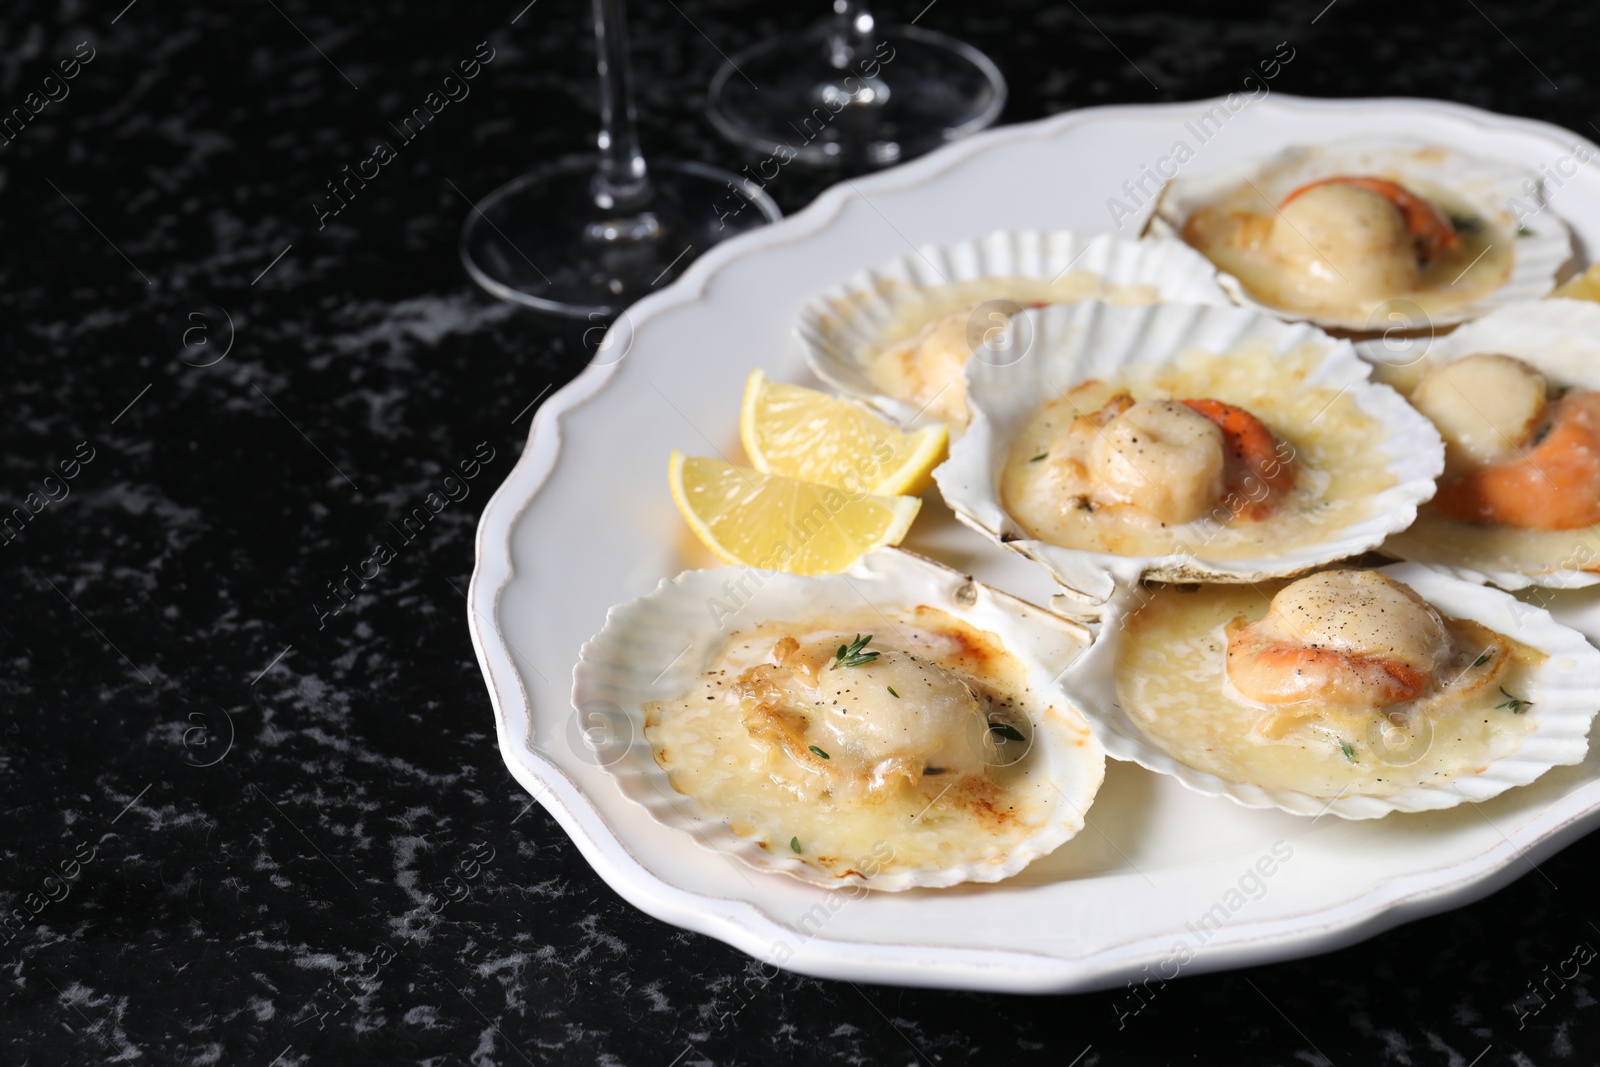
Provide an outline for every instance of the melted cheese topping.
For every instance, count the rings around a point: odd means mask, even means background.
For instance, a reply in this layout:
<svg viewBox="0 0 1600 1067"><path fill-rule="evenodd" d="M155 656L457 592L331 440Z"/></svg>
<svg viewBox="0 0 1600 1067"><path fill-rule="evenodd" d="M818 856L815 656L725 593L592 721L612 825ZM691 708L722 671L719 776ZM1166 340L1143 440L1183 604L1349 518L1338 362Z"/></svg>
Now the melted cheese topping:
<svg viewBox="0 0 1600 1067"><path fill-rule="evenodd" d="M1327 797L1341 795L1388 796L1416 786L1435 786L1480 772L1489 762L1510 754L1532 727L1527 717L1504 707L1512 694L1524 694L1532 671L1545 657L1541 653L1467 620L1442 620L1450 636L1450 653L1436 663L1433 687L1415 702L1382 710L1329 704L1295 707L1290 714L1243 699L1230 689L1226 675L1226 625L1239 615L1254 622L1267 614L1270 600L1286 583L1266 583L1260 589L1250 586L1159 587L1129 618L1115 666L1119 703L1156 744L1182 763L1230 781ZM1370 621L1343 625L1339 638L1368 649L1406 643L1388 623ZM1427 658L1426 647L1411 650Z"/></svg>
<svg viewBox="0 0 1600 1067"><path fill-rule="evenodd" d="M1349 391L1307 386L1304 381L1324 357L1312 347L1280 355L1244 349L1222 357L1198 349L1184 353L1170 366L1134 369L1114 382L1089 382L1042 406L1015 436L1000 480L1002 504L1030 537L1063 547L1128 556L1155 556L1186 550L1199 557L1217 560L1249 559L1313 544L1369 514L1371 497L1395 484L1382 424L1360 410ZM1293 453L1282 458L1296 463L1295 483L1265 520L1252 521L1234 517L1235 505L1251 502L1223 499L1200 518L1177 525L1135 508L1096 508L1084 498L1074 456L1060 453L1058 442L1077 417L1094 413L1119 390L1141 399L1213 398L1246 409L1264 422Z"/></svg>
<svg viewBox="0 0 1600 1067"><path fill-rule="evenodd" d="M1005 860L1017 843L1041 830L1060 799L1051 776L1062 772L1035 743L1041 729L1077 748L1092 745L1086 729L1070 726L1064 709L1043 705L1026 684L1024 668L989 635L931 607L884 615L875 610L819 622L771 622L733 636L702 673L695 688L679 698L645 705L647 739L675 789L722 816L733 831L787 857L798 843L800 860L836 876ZM865 650L880 652L875 661L834 669L837 649L870 634Z"/></svg>
<svg viewBox="0 0 1600 1067"><path fill-rule="evenodd" d="M1514 241L1468 203L1439 188L1398 175L1382 175L1429 201L1450 219L1460 239L1458 247L1418 264L1398 210L1380 195L1350 185L1327 185L1312 189L1279 208L1248 182L1193 212L1181 225L1183 239L1235 277L1252 297L1266 305L1316 317L1368 319L1387 301L1401 297L1416 303L1424 314L1439 312L1476 299L1504 284L1510 275Z"/></svg>
<svg viewBox="0 0 1600 1067"><path fill-rule="evenodd" d="M876 794L893 789L901 778L914 785L926 775L983 775L988 751L974 741L987 735L987 703L959 675L923 657L902 651L864 652L863 661L839 666L838 646L827 640L802 646L791 637L774 647L774 664L761 664L743 671L733 686L746 727L756 738L780 745L793 760L780 767L803 788L818 774L832 792Z"/></svg>
<svg viewBox="0 0 1600 1067"><path fill-rule="evenodd" d="M1070 271L1053 280L1020 277L984 279L928 288L900 306L899 315L879 332L878 347L864 356L869 378L885 395L904 401L957 428L966 426L968 417L962 373L966 362L980 345L989 347L1000 361L1007 360L1009 317L1002 302L1018 305L1070 303L1093 299L1115 304L1140 305L1156 303L1160 293L1151 285L1114 285L1087 271Z"/></svg>

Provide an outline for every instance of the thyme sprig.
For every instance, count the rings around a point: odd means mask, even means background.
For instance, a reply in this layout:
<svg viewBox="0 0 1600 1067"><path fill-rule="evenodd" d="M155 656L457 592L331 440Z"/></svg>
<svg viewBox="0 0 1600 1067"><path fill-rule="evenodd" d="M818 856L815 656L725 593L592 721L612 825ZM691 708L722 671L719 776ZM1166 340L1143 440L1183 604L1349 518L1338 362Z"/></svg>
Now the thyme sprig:
<svg viewBox="0 0 1600 1067"><path fill-rule="evenodd" d="M1522 714L1528 707L1532 706L1533 702L1513 696L1501 687L1497 687L1502 694L1508 698L1505 702L1495 705L1495 710L1509 710L1514 714Z"/></svg>
<svg viewBox="0 0 1600 1067"><path fill-rule="evenodd" d="M836 669L861 666L877 659L881 653L874 651L865 651L865 647L872 639L872 635L861 636L857 634L854 641L848 645L840 645L830 669Z"/></svg>

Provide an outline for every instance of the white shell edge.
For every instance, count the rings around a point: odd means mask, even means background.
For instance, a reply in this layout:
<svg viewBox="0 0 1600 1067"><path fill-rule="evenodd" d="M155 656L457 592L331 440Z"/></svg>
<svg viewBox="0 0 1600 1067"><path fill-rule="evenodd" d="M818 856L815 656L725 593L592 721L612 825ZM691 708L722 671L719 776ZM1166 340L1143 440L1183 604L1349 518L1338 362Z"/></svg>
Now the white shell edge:
<svg viewBox="0 0 1600 1067"><path fill-rule="evenodd" d="M1369 380L1373 368L1357 356L1349 341L1336 340L1307 323L1289 324L1251 309L1171 304L1128 307L1088 302L1022 312L1035 336L1023 357L1005 367L970 361L966 374L972 422L933 476L947 504L965 524L1046 567L1056 581L1087 603L1098 603L1144 576L1173 581L1234 581L1286 576L1372 549L1413 521L1419 504L1431 498L1444 463L1442 442L1432 424L1391 388ZM1350 391L1362 410L1383 425L1393 446L1390 468L1397 482L1374 497L1367 516L1317 545L1278 557L1225 561L1178 553L1155 557L1127 557L1067 548L1031 539L1002 506L998 482L1012 439L1045 397L1058 396L1085 379L1112 376L1123 367L1171 362L1180 352L1197 347L1221 354L1258 342L1279 353L1317 344L1327 353L1308 383Z"/></svg>
<svg viewBox="0 0 1600 1067"><path fill-rule="evenodd" d="M1586 757L1590 726L1600 705L1600 653L1579 632L1556 621L1547 610L1520 602L1506 592L1453 576L1440 569L1417 563L1400 563L1379 568L1380 572L1408 585L1448 616L1473 620L1549 655L1527 696L1535 726L1513 754L1494 761L1478 773L1442 786L1414 787L1389 797L1347 796L1330 799L1299 792L1232 782L1186 765L1153 742L1117 703L1114 667L1124 619L1138 598L1127 590L1110 606L1099 638L1062 681L1070 698L1089 718L1108 755L1172 777L1194 791L1209 796L1223 796L1247 808L1278 808L1290 813L1315 817L1328 814L1355 820L1378 818L1394 813L1447 809L1466 801L1482 802L1517 786L1529 784L1554 766L1577 764Z"/></svg>
<svg viewBox="0 0 1600 1067"><path fill-rule="evenodd" d="M1489 159L1420 140L1397 138L1350 138L1313 146L1292 146L1271 157L1259 158L1193 177L1173 177L1162 190L1146 232L1153 237L1177 240L1183 223L1196 205L1223 193L1269 167L1293 161L1298 156L1309 156L1290 187L1363 167L1349 162L1427 149L1439 159L1429 166L1412 161L1406 166L1433 184L1457 190L1508 232L1528 231L1517 239L1511 273L1505 284L1480 298L1430 318L1432 327L1447 326L1475 319L1509 303L1539 299L1552 291L1561 271L1572 256L1572 237L1567 225L1548 207L1542 180L1534 171L1501 160ZM1218 281L1233 301L1289 321L1311 321L1322 327L1364 331L1374 330L1373 320L1311 315L1274 307L1253 299L1236 276L1219 270ZM1513 202L1526 204L1532 212L1524 215L1512 211ZM1402 295L1378 310L1407 303ZM1291 189L1276 190L1279 197Z"/></svg>
<svg viewBox="0 0 1600 1067"><path fill-rule="evenodd" d="M881 549L867 555L842 574L810 577L748 568L693 569L661 582L650 594L610 609L602 630L583 645L574 671L573 706L580 709L597 700L620 710L632 728L627 748L606 767L626 797L645 808L658 824L684 832L699 846L734 858L756 870L786 874L813 885L834 889L855 884L881 891L944 887L966 882L996 882L1015 874L1078 833L1104 776L1104 753L1083 715L1067 701L1059 679L1089 642L1085 628L926 558L897 549ZM1049 730L1036 729L1036 745L1056 767L1081 753L1092 774L1054 775L1060 797L1045 828L1019 845L1003 863L974 862L942 868L891 871L871 877L834 877L791 856L766 852L752 839L734 834L720 815L704 810L694 798L675 791L644 735L643 703L680 696L735 628L773 619L811 619L833 607L859 613L864 597L873 604L932 604L993 635L1024 665L1030 685L1045 706L1060 706L1069 728L1081 729L1084 748L1070 752ZM714 623L709 601L729 602L727 583L748 576L756 591L721 627Z"/></svg>
<svg viewBox="0 0 1600 1067"><path fill-rule="evenodd" d="M1562 383L1600 391L1600 304L1582 300L1549 298L1509 304L1432 342L1422 358L1427 365L1442 365L1476 353L1498 353L1522 359ZM1600 583L1600 573L1569 568L1543 572L1476 568L1411 554L1401 541L1385 544L1383 551L1399 558L1427 563L1470 581L1485 582L1513 591L1535 586L1562 589L1584 588ZM1357 352L1375 363L1383 360L1376 340L1357 343Z"/></svg>
<svg viewBox="0 0 1600 1067"><path fill-rule="evenodd" d="M1002 231L945 245L926 245L879 266L856 273L843 282L810 298L803 307L795 330L811 371L841 394L859 399L906 427L924 422L917 407L882 393L867 372L864 358L879 348L881 333L921 291L959 282L1019 277L1052 280L1070 270L1088 272L1114 285L1151 285L1163 302L1230 304L1230 298L1218 284L1218 271L1208 259L1179 240L1124 240L1109 234L1089 236L1068 231Z"/></svg>

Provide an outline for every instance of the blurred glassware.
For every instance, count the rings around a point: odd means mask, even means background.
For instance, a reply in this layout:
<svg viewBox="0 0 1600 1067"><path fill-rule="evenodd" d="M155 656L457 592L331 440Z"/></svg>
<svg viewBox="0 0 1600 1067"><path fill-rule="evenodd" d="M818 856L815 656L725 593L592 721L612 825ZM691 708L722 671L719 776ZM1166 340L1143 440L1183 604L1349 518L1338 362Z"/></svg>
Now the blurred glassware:
<svg viewBox="0 0 1600 1067"><path fill-rule="evenodd" d="M778 208L756 182L711 166L689 161L656 160L647 165L639 147L623 0L594 0L600 96L599 155L568 157L513 179L476 203L463 226L458 250L470 276L492 295L543 311L576 318L610 317L649 292L671 281L712 244L782 217Z"/></svg>
<svg viewBox="0 0 1600 1067"><path fill-rule="evenodd" d="M803 31L769 39L733 55L717 72L709 87L708 110L712 122L728 139L784 163L794 158L808 164L868 168L892 165L988 127L999 117L1007 96L1005 79L992 61L977 49L946 35L912 26L880 26L859 0L833 0L834 15Z"/></svg>

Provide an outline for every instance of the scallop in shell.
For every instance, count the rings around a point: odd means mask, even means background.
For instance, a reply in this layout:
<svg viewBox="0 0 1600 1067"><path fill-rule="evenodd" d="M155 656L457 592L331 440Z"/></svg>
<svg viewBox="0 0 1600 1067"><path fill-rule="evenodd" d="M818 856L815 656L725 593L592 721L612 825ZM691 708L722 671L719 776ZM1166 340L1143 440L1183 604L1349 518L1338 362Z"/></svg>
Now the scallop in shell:
<svg viewBox="0 0 1600 1067"><path fill-rule="evenodd" d="M604 629L584 646L574 676L573 705L626 717L636 741L609 765L623 791L665 825L760 870L782 872L823 887L855 884L886 891L1006 878L1078 833L1104 774L1104 755L1082 716L1060 694L1058 678L1089 640L1084 628L910 553L888 549L869 554L843 574L807 577L744 568L689 571L609 613Z"/></svg>
<svg viewBox="0 0 1600 1067"><path fill-rule="evenodd" d="M1123 589L1107 614L1102 636L1063 680L1069 694L1085 711L1109 755L1176 778L1199 793L1226 797L1246 807L1276 807L1298 815L1364 819L1479 802L1536 779L1552 767L1582 762L1597 705L1593 680L1600 672L1600 654L1576 631L1506 593L1420 564L1402 563L1371 571L1324 571L1288 584ZM1344 604L1346 613L1329 613L1328 604Z"/></svg>
<svg viewBox="0 0 1600 1067"><path fill-rule="evenodd" d="M1360 138L1286 149L1272 158L1252 160L1203 175L1174 177L1160 195L1150 229L1151 234L1179 237L1208 256L1222 273L1221 282L1237 301L1287 318L1358 331L1383 330L1400 320L1415 329L1465 322L1504 304L1548 295L1572 252L1567 226L1543 205L1538 175L1513 163L1469 155L1455 149L1413 140Z"/></svg>
<svg viewBox="0 0 1600 1067"><path fill-rule="evenodd" d="M1124 303L1167 301L1227 304L1211 263L1180 242L1160 240L1133 241L1063 232L1000 232L947 245L930 245L855 276L806 302L797 330L811 370L841 393L863 400L905 426L944 421L958 431L967 421L961 369L970 357L1003 361L1011 343L1006 324L1010 316L1025 306L1095 298Z"/></svg>
<svg viewBox="0 0 1600 1067"><path fill-rule="evenodd" d="M1570 589L1600 583L1600 521L1584 521L1600 515L1600 456L1578 436L1551 431L1600 397L1600 305L1585 301L1551 299L1507 306L1434 341L1410 377L1408 395L1445 424L1448 460L1439 500L1420 509L1416 523L1391 537L1382 550L1399 558L1434 563L1465 577L1515 590L1531 585ZM1461 512L1459 489L1482 463L1504 476L1502 485L1485 485L1482 491L1501 497L1535 526L1472 520ZM1483 375L1479 381L1451 381L1465 372ZM1475 423L1488 440L1476 445L1471 436ZM1428 392L1441 394L1431 405Z"/></svg>
<svg viewBox="0 0 1600 1067"><path fill-rule="evenodd" d="M933 476L946 502L963 522L1044 565L1060 584L1084 601L1099 602L1142 577L1173 581L1248 582L1296 573L1371 549L1410 523L1443 466L1443 448L1435 429L1390 388L1370 381L1371 370L1350 345L1306 324L1289 324L1249 309L1169 304L1130 308L1090 302L1023 312L1014 321L1027 349L1007 366L973 361L966 373L973 422Z"/></svg>

